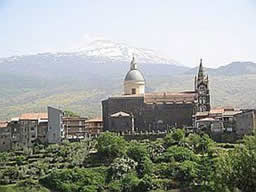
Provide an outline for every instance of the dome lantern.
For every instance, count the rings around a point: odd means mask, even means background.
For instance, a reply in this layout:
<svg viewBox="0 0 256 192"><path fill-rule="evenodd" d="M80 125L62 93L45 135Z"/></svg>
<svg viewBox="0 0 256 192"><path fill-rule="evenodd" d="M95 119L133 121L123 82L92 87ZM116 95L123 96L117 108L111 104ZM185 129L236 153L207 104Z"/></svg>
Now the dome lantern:
<svg viewBox="0 0 256 192"><path fill-rule="evenodd" d="M144 94L145 90L145 80L142 73L137 69L137 65L135 61L135 57L133 56L130 66L130 69L125 78L124 83L124 94L126 95L143 94Z"/></svg>

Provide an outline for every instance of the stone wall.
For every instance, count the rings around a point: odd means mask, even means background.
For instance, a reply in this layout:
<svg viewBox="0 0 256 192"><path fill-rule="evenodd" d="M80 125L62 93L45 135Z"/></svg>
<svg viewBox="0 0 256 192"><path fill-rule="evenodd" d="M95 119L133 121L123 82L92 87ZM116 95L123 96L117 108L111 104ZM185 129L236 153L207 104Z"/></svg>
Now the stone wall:
<svg viewBox="0 0 256 192"><path fill-rule="evenodd" d="M122 132L130 132L134 131L132 129L132 121L133 121L132 117L128 116L123 116L125 117L120 116L122 117L111 117L109 121L109 131Z"/></svg>
<svg viewBox="0 0 256 192"><path fill-rule="evenodd" d="M144 104L143 119L144 117L145 125L145 129L149 131L153 130L155 131L159 131L157 130L163 131L168 129L168 127L175 127L192 126L192 118L194 110L194 104L190 103L190 104L183 103L181 104L167 104L161 103L163 104Z"/></svg>
<svg viewBox="0 0 256 192"><path fill-rule="evenodd" d="M145 131L164 131L173 126L179 127L188 126L192 126L192 117L194 112L195 104L193 103L177 103L167 104L163 103L155 104L150 104L144 103L144 96L133 96L129 97L113 97L103 101L102 103L103 119L103 131L113 131L110 126L111 125L110 120L110 115L121 111L127 113L134 115L134 126L136 132Z"/></svg>
<svg viewBox="0 0 256 192"><path fill-rule="evenodd" d="M255 115L254 111L247 111L249 112L244 112L236 115L234 116L235 124L235 131L238 136L248 135L252 134L253 130L254 128L255 130Z"/></svg>
<svg viewBox="0 0 256 192"><path fill-rule="evenodd" d="M6 126L7 127L1 127L0 130L0 151L7 151L11 149L11 134L10 127Z"/></svg>
<svg viewBox="0 0 256 192"><path fill-rule="evenodd" d="M102 106L103 114L103 130L106 131L112 129L109 127L110 115L112 115L113 114L121 111L126 113L131 114L134 116L134 126L138 128L139 127L143 127L144 125L143 117L142 115L144 102L143 97L118 97L116 98L109 98L109 99L102 102L103 108Z"/></svg>

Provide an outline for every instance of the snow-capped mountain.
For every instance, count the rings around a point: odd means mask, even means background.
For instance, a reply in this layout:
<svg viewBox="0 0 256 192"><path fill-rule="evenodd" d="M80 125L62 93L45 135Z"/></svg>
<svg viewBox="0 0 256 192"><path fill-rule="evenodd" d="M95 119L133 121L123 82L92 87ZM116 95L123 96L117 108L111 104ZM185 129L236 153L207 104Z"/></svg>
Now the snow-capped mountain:
<svg viewBox="0 0 256 192"><path fill-rule="evenodd" d="M133 55L136 57L136 61L139 63L143 63L144 64L148 63L153 64L168 64L179 65L179 64L176 60L166 58L160 55L155 51L150 49L138 48L133 47L128 45L124 43L115 42L107 40L94 40L86 45L86 46L78 48L73 50L73 53L83 56L91 57L96 59L117 61L128 62L130 61Z"/></svg>
<svg viewBox="0 0 256 192"><path fill-rule="evenodd" d="M38 58L43 57L50 57L54 56L55 60L62 57L74 57L78 56L91 61L93 63L107 63L111 62L120 63L124 63L130 62L134 55L138 64L160 64L181 65L176 61L162 56L155 51L150 49L140 48L136 48L124 43L109 41L111 40L97 39L99 40L94 40L88 43L86 43L82 46L78 48L73 48L67 51L56 52L52 52L40 53L32 55L28 55L14 56L6 58L0 58L0 63L4 63L13 62L21 60L25 57L38 56Z"/></svg>
<svg viewBox="0 0 256 192"><path fill-rule="evenodd" d="M143 70L145 76L150 75L165 75L182 73L188 70L187 67L180 65L175 61L158 55L155 51L147 49L135 48L123 43L118 43L107 40L94 40L88 43L83 43L80 48L59 52L50 52L27 55L15 56L4 58L0 58L0 74L3 73L11 75L24 76L32 76L37 78L50 79L54 80L57 79L80 79L84 80L92 79L96 80L102 78L115 76L116 77L123 77L129 68L129 64L133 55L141 70Z"/></svg>

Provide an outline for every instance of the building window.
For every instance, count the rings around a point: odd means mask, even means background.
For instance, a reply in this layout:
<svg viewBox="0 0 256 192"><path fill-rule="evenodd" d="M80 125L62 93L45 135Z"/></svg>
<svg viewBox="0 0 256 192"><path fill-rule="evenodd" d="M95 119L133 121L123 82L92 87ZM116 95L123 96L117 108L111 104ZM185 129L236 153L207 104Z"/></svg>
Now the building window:
<svg viewBox="0 0 256 192"><path fill-rule="evenodd" d="M232 132L232 127L228 127L227 130L228 132Z"/></svg>
<svg viewBox="0 0 256 192"><path fill-rule="evenodd" d="M132 90L132 94L136 94L136 89L134 87Z"/></svg>

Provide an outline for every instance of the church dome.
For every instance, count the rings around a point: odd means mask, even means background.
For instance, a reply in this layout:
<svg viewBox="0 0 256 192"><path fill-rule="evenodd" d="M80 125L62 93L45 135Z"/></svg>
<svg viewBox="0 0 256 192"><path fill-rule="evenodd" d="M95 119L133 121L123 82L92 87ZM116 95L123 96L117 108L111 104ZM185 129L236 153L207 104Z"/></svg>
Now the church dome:
<svg viewBox="0 0 256 192"><path fill-rule="evenodd" d="M135 69L131 70L127 73L127 74L125 78L125 81L145 81L145 80L142 74L139 70Z"/></svg>
<svg viewBox="0 0 256 192"><path fill-rule="evenodd" d="M137 69L137 63L136 65L134 55L130 65L130 69L126 76L124 80L124 94L126 95L143 94L144 94L145 90L145 80L142 73Z"/></svg>

